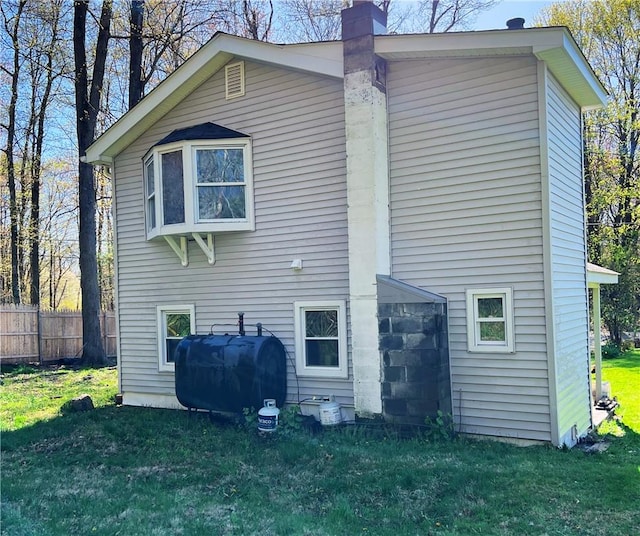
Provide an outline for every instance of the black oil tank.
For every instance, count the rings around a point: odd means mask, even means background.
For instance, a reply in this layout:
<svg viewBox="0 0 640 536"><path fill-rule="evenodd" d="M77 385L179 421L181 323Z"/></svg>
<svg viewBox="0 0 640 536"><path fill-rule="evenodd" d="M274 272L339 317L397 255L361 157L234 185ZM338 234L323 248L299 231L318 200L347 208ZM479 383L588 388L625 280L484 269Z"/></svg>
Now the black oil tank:
<svg viewBox="0 0 640 536"><path fill-rule="evenodd" d="M184 407L220 412L229 412L240 413L245 408L262 408L264 399L274 398L278 407L283 407L286 395L286 357L285 348L278 338L271 336L192 335L184 338L177 346L175 358L175 389L178 400Z"/></svg>

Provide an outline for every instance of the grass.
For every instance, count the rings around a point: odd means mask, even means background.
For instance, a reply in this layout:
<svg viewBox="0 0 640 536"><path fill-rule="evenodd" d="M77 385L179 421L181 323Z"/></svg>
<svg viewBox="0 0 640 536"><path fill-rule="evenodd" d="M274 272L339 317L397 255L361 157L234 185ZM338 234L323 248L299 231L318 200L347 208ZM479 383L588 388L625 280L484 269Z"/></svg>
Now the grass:
<svg viewBox="0 0 640 536"><path fill-rule="evenodd" d="M103 406L114 399L117 381L115 368L75 370L62 367L39 370L32 367L23 366L12 369L5 377L7 386L0 396L0 431L14 430L59 416L61 404L85 393L90 393L95 405Z"/></svg>
<svg viewBox="0 0 640 536"><path fill-rule="evenodd" d="M619 397L625 409L625 423L619 427L621 437L611 437L608 451L590 456L577 449L561 450L545 446L524 448L488 441L396 439L392 429L357 428L326 430L317 435L283 429L264 438L251 429L228 424L214 424L202 415L189 417L184 412L113 406L115 371L103 370L15 371L4 375L0 391L2 442L2 535L10 535L277 535L601 535L635 535L640 527L640 435L625 424L635 417L621 389ZM94 412L63 414L58 410L65 400L88 391L98 407ZM617 371L616 362L607 362L606 375Z"/></svg>
<svg viewBox="0 0 640 536"><path fill-rule="evenodd" d="M626 425L640 435L640 348L624 353L620 358L603 360L602 364L603 380L610 382L612 392L611 395L617 398L621 405L617 412L622 418Z"/></svg>

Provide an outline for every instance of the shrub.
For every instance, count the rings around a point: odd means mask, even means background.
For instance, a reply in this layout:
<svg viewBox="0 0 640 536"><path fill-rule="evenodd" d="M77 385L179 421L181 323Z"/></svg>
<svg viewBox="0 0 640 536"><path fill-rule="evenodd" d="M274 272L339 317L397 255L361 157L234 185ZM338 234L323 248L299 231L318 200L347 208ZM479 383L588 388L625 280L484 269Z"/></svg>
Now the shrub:
<svg viewBox="0 0 640 536"><path fill-rule="evenodd" d="M425 435L428 440L433 440L437 439L446 440L450 440L455 437L455 433L453 417L450 413L446 414L439 409L435 417L427 416L425 419L426 431Z"/></svg>
<svg viewBox="0 0 640 536"><path fill-rule="evenodd" d="M619 357L622 353L620 348L614 342L609 342L602 346L602 355L603 359L614 359Z"/></svg>

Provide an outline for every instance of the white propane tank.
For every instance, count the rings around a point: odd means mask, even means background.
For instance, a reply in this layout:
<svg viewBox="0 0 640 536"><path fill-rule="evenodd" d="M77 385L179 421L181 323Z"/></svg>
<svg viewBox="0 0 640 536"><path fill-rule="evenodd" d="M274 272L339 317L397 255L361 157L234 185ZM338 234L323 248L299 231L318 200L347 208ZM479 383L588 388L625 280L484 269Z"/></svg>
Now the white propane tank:
<svg viewBox="0 0 640 536"><path fill-rule="evenodd" d="M264 399L264 405L258 412L258 430L262 432L272 432L276 430L278 422L278 418L280 411L276 406L276 399Z"/></svg>
<svg viewBox="0 0 640 536"><path fill-rule="evenodd" d="M338 424L342 422L342 418L340 405L336 402L332 401L322 402L319 409L320 417L320 421L323 426L329 426Z"/></svg>

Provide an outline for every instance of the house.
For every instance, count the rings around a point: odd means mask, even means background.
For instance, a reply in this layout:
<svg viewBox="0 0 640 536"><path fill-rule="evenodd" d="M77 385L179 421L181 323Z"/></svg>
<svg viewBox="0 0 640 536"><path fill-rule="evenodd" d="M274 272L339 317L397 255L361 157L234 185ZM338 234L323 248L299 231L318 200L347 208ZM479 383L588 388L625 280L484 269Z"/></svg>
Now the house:
<svg viewBox="0 0 640 536"><path fill-rule="evenodd" d="M114 192L120 390L125 404L176 408L172 349L183 334L233 331L237 312L244 312L247 325L260 322L284 343L289 353L287 401L313 414L321 396L334 396L347 417L381 417L389 421L418 422L439 410L453 415L457 429L464 433L572 446L591 426L588 333L588 303L582 162L581 111L602 106L606 94L566 28L517 29L425 35L384 35L385 16L368 1L343 11L343 41L276 46L219 33L88 148L86 161L111 168Z"/></svg>

